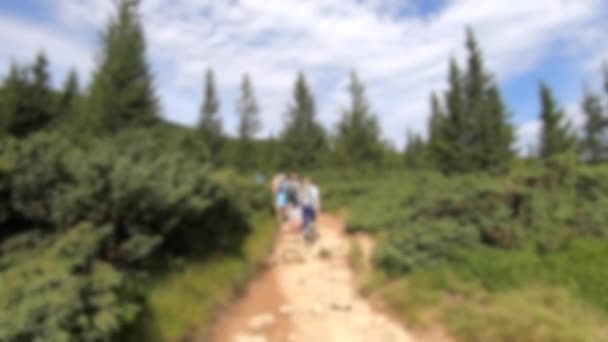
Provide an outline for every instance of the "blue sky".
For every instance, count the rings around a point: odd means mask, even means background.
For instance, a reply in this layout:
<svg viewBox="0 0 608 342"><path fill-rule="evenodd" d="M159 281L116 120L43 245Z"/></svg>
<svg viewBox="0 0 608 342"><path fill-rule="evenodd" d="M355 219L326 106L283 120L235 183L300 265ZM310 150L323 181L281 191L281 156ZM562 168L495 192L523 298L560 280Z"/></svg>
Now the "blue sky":
<svg viewBox="0 0 608 342"><path fill-rule="evenodd" d="M306 72L317 98L320 120L331 130L340 116L340 110L347 101L345 90L349 69L356 68L367 85L371 103L380 120L384 136L400 147L407 129L424 133L428 116L428 98L431 91L444 89L448 59L453 56L463 61L464 27L469 25L475 28L489 68L496 75L518 130L518 146L534 144L538 131L538 81L545 80L553 89L573 122L581 123L579 106L584 80L598 89L601 60L608 58L608 43L604 33L608 31L608 0L539 0L523 2L507 0L278 0L210 1L206 0L145 0L140 8L148 40L148 52L166 119L188 125L195 124L201 99L203 74L208 67L213 67L217 76L226 131L234 132L236 121L234 106L241 77L245 71L252 75L262 111L264 129L261 135L276 134L281 128L293 81L298 70ZM5 73L11 60L28 63L39 49L44 49L51 59L54 84L60 84L69 68L76 67L83 81L87 82L94 67L100 32L112 11L111 0L9 0L0 2L0 75Z"/></svg>

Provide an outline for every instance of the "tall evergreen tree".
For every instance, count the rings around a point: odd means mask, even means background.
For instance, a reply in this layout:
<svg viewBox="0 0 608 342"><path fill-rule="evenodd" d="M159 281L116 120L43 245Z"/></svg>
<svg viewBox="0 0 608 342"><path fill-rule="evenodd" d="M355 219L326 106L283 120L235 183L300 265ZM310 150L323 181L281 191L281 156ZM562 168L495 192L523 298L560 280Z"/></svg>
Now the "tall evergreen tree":
<svg viewBox="0 0 608 342"><path fill-rule="evenodd" d="M606 138L606 129L608 124L608 120L604 114L604 109L602 105L600 97L587 90L582 104L582 108L585 119L583 141L582 140L583 158L584 158L592 162L598 162L605 159L606 153L608 151Z"/></svg>
<svg viewBox="0 0 608 342"><path fill-rule="evenodd" d="M541 113L542 126L540 146L540 158L546 158L566 152L574 148L576 140L569 123L565 121L565 113L559 106L549 87L542 81L540 87Z"/></svg>
<svg viewBox="0 0 608 342"><path fill-rule="evenodd" d="M437 95L433 92L431 95L431 114L428 127L429 135L428 147L429 161L435 166L441 166L442 159L445 154L446 149L450 147L450 142L447 140L445 132L445 122L446 118L439 99Z"/></svg>
<svg viewBox="0 0 608 342"><path fill-rule="evenodd" d="M348 89L350 96L350 108L343 110L342 118L338 125L338 129L335 146L335 150L339 162L351 166L357 166L362 163L367 164L378 165L382 159L382 143L380 139L380 131L377 117L371 111L369 103L365 92L365 88L359 79L355 71L352 71L350 77L350 84Z"/></svg>
<svg viewBox="0 0 608 342"><path fill-rule="evenodd" d="M604 89L607 96L608 94L608 61L605 61L603 64L603 71Z"/></svg>
<svg viewBox="0 0 608 342"><path fill-rule="evenodd" d="M57 100L56 111L59 120L63 120L72 121L76 119L78 103L80 98L80 89L77 72L73 68L69 73L66 79L61 92Z"/></svg>
<svg viewBox="0 0 608 342"><path fill-rule="evenodd" d="M445 138L448 144L435 159L440 161L439 168L445 172L463 172L470 168L472 163L472 158L470 146L472 132L469 124L471 121L468 117L465 104L465 93L463 87L463 79L461 70L456 61L452 58L449 68L449 87L445 94L446 110L446 119L442 130L445 134Z"/></svg>
<svg viewBox="0 0 608 342"><path fill-rule="evenodd" d="M482 114L482 120L485 124L482 130L482 138L481 142L484 152L479 156L481 169L485 170L503 166L507 164L512 160L514 153L512 148L515 138L513 126L508 121L509 115L499 90L497 84L491 84L486 91L486 109Z"/></svg>
<svg viewBox="0 0 608 342"><path fill-rule="evenodd" d="M1 95L0 120L1 130L4 134L17 135L21 136L28 132L27 105L28 95L27 90L27 77L26 70L14 63L10 66L9 72L3 84Z"/></svg>
<svg viewBox="0 0 608 342"><path fill-rule="evenodd" d="M98 66L95 72L90 92L90 110L93 116L93 123L104 131L115 132L129 126L145 126L155 123L159 116L158 103L153 86L153 78L145 54L147 49L138 11L139 0L117 0L117 14L111 19L103 37L103 45Z"/></svg>
<svg viewBox="0 0 608 342"><path fill-rule="evenodd" d="M497 86L492 77L485 69L481 52L472 29L468 28L466 34L466 46L469 55L467 73L464 81L467 90L466 103L471 134L470 139L472 150L473 166L485 170L494 168L508 162L512 156L511 146L514 140L513 128L508 121L508 113Z"/></svg>
<svg viewBox="0 0 608 342"><path fill-rule="evenodd" d="M256 155L254 139L261 127L259 115L259 108L254 93L253 87L249 77L246 73L241 84L241 94L237 104L237 110L240 116L238 128L239 139L238 156L238 162L241 169L245 170L249 170L255 167Z"/></svg>
<svg viewBox="0 0 608 342"><path fill-rule="evenodd" d="M48 124L53 118L53 94L50 85L50 76L47 56L41 51L37 56L34 64L31 69L32 77L32 81L29 92L30 97L28 102L29 106L29 111L28 116L31 118L29 124L29 130L34 131L42 128Z"/></svg>
<svg viewBox="0 0 608 342"><path fill-rule="evenodd" d="M209 148L212 156L219 162L218 158L222 155L223 138L222 127L222 122L219 116L219 111L220 105L215 85L214 73L212 69L208 69L205 78L205 82L204 99L200 111L199 129L200 129L202 136Z"/></svg>
<svg viewBox="0 0 608 342"><path fill-rule="evenodd" d="M408 130L406 138L406 146L404 152L404 160L407 167L415 169L425 166L426 162L426 146L421 136Z"/></svg>
<svg viewBox="0 0 608 342"><path fill-rule="evenodd" d="M472 30L467 29L466 46L468 54L466 73L463 73L455 60L451 60L449 70L449 87L445 95L445 119L437 121L437 115L430 117L436 122L430 124L431 129L441 133L443 144L437 144L438 139L433 139L431 131L431 145L435 145L431 150L432 159L439 163L439 168L445 172L462 172L493 169L506 163L513 157L512 146L514 138L513 128L508 121L508 113L497 86L491 75L485 70L482 55ZM433 112L441 112L437 99L432 105Z"/></svg>
<svg viewBox="0 0 608 342"><path fill-rule="evenodd" d="M285 168L308 169L319 165L325 156L327 149L327 142L325 132L323 128L316 120L316 108L314 99L306 81L304 74L300 72L297 77L293 91L293 103L289 105L287 112L287 123L281 134L281 167Z"/></svg>
<svg viewBox="0 0 608 342"><path fill-rule="evenodd" d="M53 93L50 87L50 76L48 68L48 60L43 52L38 54L34 63L30 68L24 68L12 63L3 87L2 102L2 125L5 132L18 137L24 137L31 133L46 127L53 118Z"/></svg>

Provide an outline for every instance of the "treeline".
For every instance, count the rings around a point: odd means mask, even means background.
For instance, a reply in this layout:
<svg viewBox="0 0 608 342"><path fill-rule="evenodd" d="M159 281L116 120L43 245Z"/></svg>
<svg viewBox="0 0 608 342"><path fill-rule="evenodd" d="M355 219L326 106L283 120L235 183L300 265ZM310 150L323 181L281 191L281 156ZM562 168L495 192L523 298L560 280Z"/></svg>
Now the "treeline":
<svg viewBox="0 0 608 342"><path fill-rule="evenodd" d="M456 60L452 59L449 66L448 89L442 94L432 93L430 100L431 115L428 125L428 138L426 142L417 134L408 134L405 156L406 163L413 167L434 167L446 173L456 173L504 169L517 156L513 148L515 140L514 127L510 120L510 113L502 98L494 76L485 68L481 52L470 28L467 32L466 47L468 54L465 67L460 66ZM586 161L597 162L605 160L608 143L606 136L608 124L608 110L603 104L600 96L587 89L581 107L586 120L581 130L574 127L547 84L542 81L539 84L539 99L541 106L539 117L542 125L538 145L528 157L535 157L546 160L564 153L571 153ZM608 84L608 68L604 74L605 83Z"/></svg>
<svg viewBox="0 0 608 342"><path fill-rule="evenodd" d="M239 116L237 137L228 137L223 128L220 103L213 69L208 69L205 76L198 123L195 129L183 128L204 145L215 166L234 167L242 171L289 169L313 169L321 167L393 167L406 165L411 168L435 168L447 173L457 173L505 168L517 155L514 146L516 137L509 110L503 100L495 76L486 69L481 51L473 33L469 28L465 45L468 54L464 68L454 58L449 62L448 87L443 93L433 92L430 97L430 115L427 138L408 131L405 150L401 153L382 138L378 120L369 103L364 85L353 70L348 88L350 99L334 132L329 132L319 123L314 95L303 73L297 75L285 114L285 124L278 136L264 139L256 137L261 129L260 109L255 93L253 82L248 74L244 74L235 108ZM71 70L61 90L51 89L47 57L41 52L31 66L12 65L0 89L2 102L0 108L1 134L24 137L39 130L60 128L63 133L80 140L90 137L116 133L129 127L149 127L168 124L162 120L150 70L144 56L145 42L139 22L126 14L130 9L121 9L103 36L105 48L91 82L84 90L80 87L76 72ZM539 100L542 106L539 116L542 123L540 141L531 157L547 158L566 152L577 153L582 160L597 162L605 159L608 143L605 139L608 114L601 97L587 88L581 107L586 119L580 130L573 127L548 85L541 81L539 85ZM137 1L123 1L123 8L136 8ZM608 70L604 76L608 84Z"/></svg>
<svg viewBox="0 0 608 342"><path fill-rule="evenodd" d="M238 136L234 138L223 133L220 112L220 103L218 98L213 70L209 69L206 74L203 96L198 127L202 137L211 150L216 165L234 167L242 171L290 169L307 170L326 167L352 167L364 165L377 168L398 160L397 151L382 141L377 117L371 110L363 85L354 71L348 89L351 99L351 105L343 110L342 119L338 125L336 134L332 135L318 122L316 104L313 93L303 73L298 74L293 87L292 96L285 112L285 124L278 136L265 139L255 138L261 128L260 109L255 96L251 79L246 73L241 84L240 96L236 104L236 109L239 114Z"/></svg>

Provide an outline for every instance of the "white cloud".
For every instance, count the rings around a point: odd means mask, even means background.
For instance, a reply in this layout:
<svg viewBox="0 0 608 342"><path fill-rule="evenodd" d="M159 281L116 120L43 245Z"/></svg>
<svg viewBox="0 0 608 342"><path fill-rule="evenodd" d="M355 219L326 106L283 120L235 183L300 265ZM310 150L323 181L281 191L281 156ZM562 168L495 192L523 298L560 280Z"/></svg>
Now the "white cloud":
<svg viewBox="0 0 608 342"><path fill-rule="evenodd" d="M29 62L33 61L34 55L40 51L44 51L49 55L54 68L59 73L64 74L68 70L73 67L77 68L81 75L85 75L91 72L92 64L91 46L84 43L65 38L65 33L59 32L47 27L30 22L18 20L7 16L0 16L0 67L3 72L7 71L10 64L14 61Z"/></svg>
<svg viewBox="0 0 608 342"><path fill-rule="evenodd" d="M540 120L534 120L522 124L518 127L516 133L517 139L516 150L520 153L524 155L534 155L538 153L539 143L539 137L541 130L541 124Z"/></svg>
<svg viewBox="0 0 608 342"><path fill-rule="evenodd" d="M563 52L588 48L604 36L605 24L598 24L603 0L539 0L514 3L508 0L449 0L430 17L424 18L410 13L421 0L289 0L250 0L228 1L180 0L171 1L145 0L142 9L152 59L167 114L173 120L188 123L195 122L204 70L210 66L214 68L219 82L228 127L234 127L234 99L241 76L246 71L252 75L263 112L266 132L277 132L283 124L282 115L290 98L292 82L298 69L305 71L319 101L319 117L330 127L338 119L340 106L344 103L345 82L350 68L356 68L368 83L370 99L375 110L380 116L385 135L401 144L407 126L420 132L426 127L429 92L443 87L449 56L461 57L465 25L471 25L476 29L489 66L495 70L500 81L507 81L536 67L547 53L554 53L555 45ZM107 0L52 2L62 25L71 28L101 28L110 10ZM593 52L585 50L584 64L595 58ZM528 137L533 130L525 125L518 130ZM93 51L87 50L88 58L77 58L91 63ZM4 29L0 29L0 43L4 38ZM29 51L27 46L19 46L22 51ZM28 31L24 26L18 31ZM47 39L58 41L54 36Z"/></svg>

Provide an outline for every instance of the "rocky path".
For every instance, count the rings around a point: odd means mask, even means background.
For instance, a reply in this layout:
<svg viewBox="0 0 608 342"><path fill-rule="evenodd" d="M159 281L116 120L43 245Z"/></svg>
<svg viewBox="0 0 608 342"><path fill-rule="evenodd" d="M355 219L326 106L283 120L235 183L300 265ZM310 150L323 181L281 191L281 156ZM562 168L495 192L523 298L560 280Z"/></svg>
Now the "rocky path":
<svg viewBox="0 0 608 342"><path fill-rule="evenodd" d="M360 342L407 342L415 340L403 327L372 309L369 303L357 294L348 260L350 243L343 231L343 222L334 216L322 216L319 221L320 238L314 245L310 246L301 241L298 236L290 233L282 233L276 247L270 269L251 285L244 298L240 301L220 319L213 335L214 341L219 342Z"/></svg>

